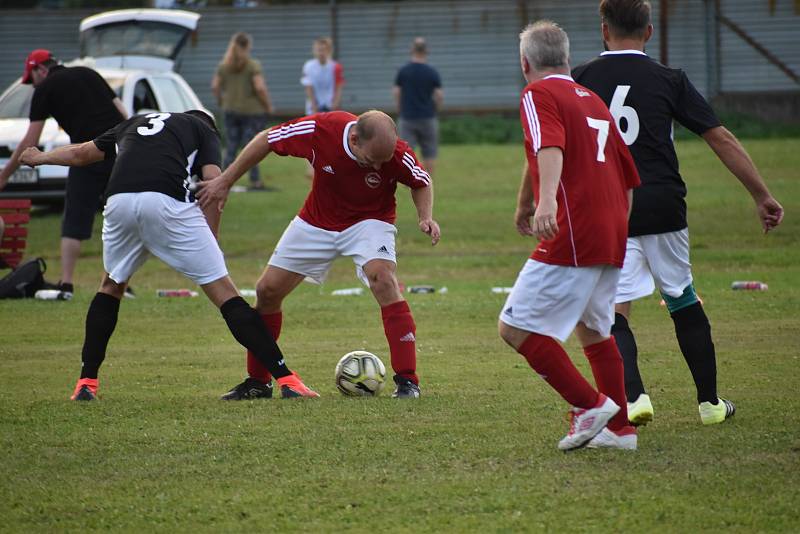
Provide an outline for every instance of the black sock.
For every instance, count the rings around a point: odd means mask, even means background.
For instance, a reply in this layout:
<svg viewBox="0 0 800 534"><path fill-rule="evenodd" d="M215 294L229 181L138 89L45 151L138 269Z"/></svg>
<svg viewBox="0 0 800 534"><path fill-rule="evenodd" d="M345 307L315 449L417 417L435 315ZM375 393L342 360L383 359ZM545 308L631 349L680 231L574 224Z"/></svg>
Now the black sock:
<svg viewBox="0 0 800 534"><path fill-rule="evenodd" d="M252 352L256 358L268 369L276 379L290 375L291 371L286 367L283 356L273 337L264 324L260 315L241 297L237 296L228 300L221 306L220 310L231 332L239 343Z"/></svg>
<svg viewBox="0 0 800 534"><path fill-rule="evenodd" d="M82 366L80 378L97 378L98 370L104 359L108 342L114 331L117 322L120 300L110 295L98 292L92 301L86 316L85 329L85 338L82 353Z"/></svg>
<svg viewBox="0 0 800 534"><path fill-rule="evenodd" d="M621 314L615 312L615 322L612 328L611 332L616 342L623 360L626 394L628 402L634 402L640 395L646 393L638 367L638 348L633 333L630 328L627 319Z"/></svg>
<svg viewBox="0 0 800 534"><path fill-rule="evenodd" d="M715 347L712 340L710 324L700 303L696 302L671 314L680 348L692 374L697 390L698 403L705 402L717 403Z"/></svg>

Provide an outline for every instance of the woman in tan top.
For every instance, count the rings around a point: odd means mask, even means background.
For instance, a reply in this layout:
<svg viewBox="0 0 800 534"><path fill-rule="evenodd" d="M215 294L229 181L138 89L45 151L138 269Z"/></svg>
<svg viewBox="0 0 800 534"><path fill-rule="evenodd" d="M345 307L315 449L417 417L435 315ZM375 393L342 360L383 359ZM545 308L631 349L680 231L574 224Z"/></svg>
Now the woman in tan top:
<svg viewBox="0 0 800 534"><path fill-rule="evenodd" d="M226 145L224 163L226 167L233 161L239 148L244 146L259 132L265 128L268 114L272 114L274 110L259 61L251 57L252 38L248 33L240 32L232 36L225 54L212 80L211 88L224 114ZM260 179L258 166L254 166L250 172L251 189L265 189Z"/></svg>

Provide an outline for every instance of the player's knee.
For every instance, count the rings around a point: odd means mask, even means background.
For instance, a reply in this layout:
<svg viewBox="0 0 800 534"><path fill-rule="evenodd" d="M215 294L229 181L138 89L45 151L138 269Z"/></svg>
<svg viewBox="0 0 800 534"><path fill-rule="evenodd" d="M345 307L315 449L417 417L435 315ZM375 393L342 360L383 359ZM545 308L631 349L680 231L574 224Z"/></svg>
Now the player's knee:
<svg viewBox="0 0 800 534"><path fill-rule="evenodd" d="M395 293L399 293L399 287L396 278L391 270L387 269L377 269L368 274L368 278L371 290L377 295L386 295Z"/></svg>
<svg viewBox="0 0 800 534"><path fill-rule="evenodd" d="M699 301L694 287L691 282L683 291L683 293L678 297L674 297L662 292L662 296L669 312L674 313L682 309L693 305Z"/></svg>
<svg viewBox="0 0 800 534"><path fill-rule="evenodd" d="M508 325L501 320L498 320L498 333L501 339L511 346L516 349L516 344L517 338L516 333L516 329Z"/></svg>
<svg viewBox="0 0 800 534"><path fill-rule="evenodd" d="M283 290L267 280L259 280L256 286L256 291L259 308L280 305L283 297Z"/></svg>

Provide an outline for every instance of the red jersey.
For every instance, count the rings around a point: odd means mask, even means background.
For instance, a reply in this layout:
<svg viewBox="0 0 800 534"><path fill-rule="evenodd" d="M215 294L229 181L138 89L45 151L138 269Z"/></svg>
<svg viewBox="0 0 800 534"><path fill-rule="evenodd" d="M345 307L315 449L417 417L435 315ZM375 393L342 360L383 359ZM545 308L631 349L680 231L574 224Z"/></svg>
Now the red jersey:
<svg viewBox="0 0 800 534"><path fill-rule="evenodd" d="M415 155L406 142L398 139L393 158L382 165L379 170L359 164L350 149L347 141L350 128L355 126L358 117L347 112L337 111L312 115L284 123L268 131L268 141L272 150L277 154L306 158L314 168L312 187L299 214L302 219L312 225L326 230L341 231L363 220L375 219L394 224L396 217L395 193L398 181L413 189L429 186L431 182L428 174L418 163Z"/></svg>
<svg viewBox="0 0 800 534"><path fill-rule="evenodd" d="M521 119L525 140L525 147L535 198L539 193L538 151L542 148L559 147L563 153L563 168L556 195L558 234L554 239L540 241L531 258L544 263L569 266L613 265L619 267L623 264L628 226L628 208L627 191L641 182L629 151L616 128L615 122L604 102L595 94L564 75L552 75L528 85L521 94Z"/></svg>

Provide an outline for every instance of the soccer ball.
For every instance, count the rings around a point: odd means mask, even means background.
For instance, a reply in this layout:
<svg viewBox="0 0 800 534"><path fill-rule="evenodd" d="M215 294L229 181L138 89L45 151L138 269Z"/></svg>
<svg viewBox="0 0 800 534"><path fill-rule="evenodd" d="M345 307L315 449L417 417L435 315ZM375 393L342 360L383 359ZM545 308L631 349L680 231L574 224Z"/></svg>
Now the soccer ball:
<svg viewBox="0 0 800 534"><path fill-rule="evenodd" d="M354 351L346 354L340 359L335 368L335 379L336 385L340 392L347 396L378 396L385 385L386 369L382 361L374 354L364 351Z"/></svg>

